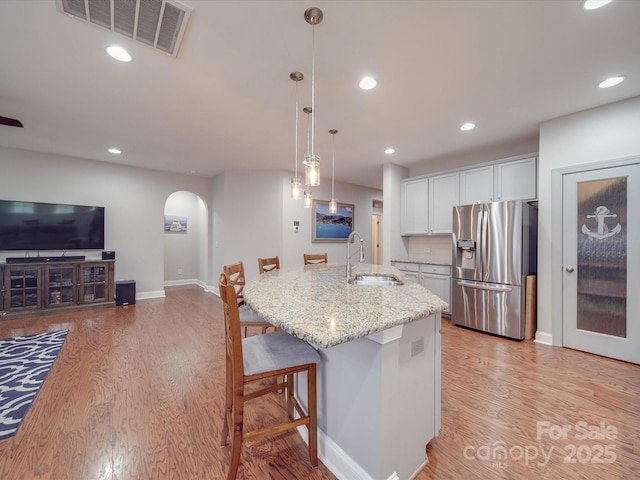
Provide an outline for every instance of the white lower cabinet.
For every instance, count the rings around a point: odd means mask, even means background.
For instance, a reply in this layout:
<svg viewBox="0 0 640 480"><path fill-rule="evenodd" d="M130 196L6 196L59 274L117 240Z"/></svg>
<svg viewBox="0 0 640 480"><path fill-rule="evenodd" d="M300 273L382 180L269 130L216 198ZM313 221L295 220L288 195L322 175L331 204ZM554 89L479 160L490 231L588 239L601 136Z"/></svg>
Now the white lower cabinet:
<svg viewBox="0 0 640 480"><path fill-rule="evenodd" d="M450 275L428 274L423 273L420 280L422 285L450 305L450 290L451 284ZM447 310L443 311L444 314L450 314L450 306Z"/></svg>
<svg viewBox="0 0 640 480"><path fill-rule="evenodd" d="M442 312L444 314L450 315L451 283L451 267L447 265L431 264L424 264L408 262L392 262L392 265L400 270L406 275L415 279L434 294L443 300L449 305L449 309Z"/></svg>

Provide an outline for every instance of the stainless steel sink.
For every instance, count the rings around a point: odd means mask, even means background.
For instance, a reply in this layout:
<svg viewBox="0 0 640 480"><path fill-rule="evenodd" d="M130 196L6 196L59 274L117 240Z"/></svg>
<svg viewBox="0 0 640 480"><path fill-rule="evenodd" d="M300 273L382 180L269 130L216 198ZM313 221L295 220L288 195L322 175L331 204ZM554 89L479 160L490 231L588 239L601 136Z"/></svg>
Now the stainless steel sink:
<svg viewBox="0 0 640 480"><path fill-rule="evenodd" d="M396 277L391 275L382 275L360 274L356 274L355 277L348 280L348 283L355 285L387 286L392 286L403 285L403 282Z"/></svg>

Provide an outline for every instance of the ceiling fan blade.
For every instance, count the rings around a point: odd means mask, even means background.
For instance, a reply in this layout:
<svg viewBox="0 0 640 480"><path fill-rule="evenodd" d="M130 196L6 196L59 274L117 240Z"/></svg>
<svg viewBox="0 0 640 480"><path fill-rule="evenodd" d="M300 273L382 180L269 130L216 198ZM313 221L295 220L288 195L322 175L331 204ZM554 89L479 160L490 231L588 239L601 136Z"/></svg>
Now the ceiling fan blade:
<svg viewBox="0 0 640 480"><path fill-rule="evenodd" d="M23 124L18 120L6 117L0 116L0 124L22 128L23 128Z"/></svg>

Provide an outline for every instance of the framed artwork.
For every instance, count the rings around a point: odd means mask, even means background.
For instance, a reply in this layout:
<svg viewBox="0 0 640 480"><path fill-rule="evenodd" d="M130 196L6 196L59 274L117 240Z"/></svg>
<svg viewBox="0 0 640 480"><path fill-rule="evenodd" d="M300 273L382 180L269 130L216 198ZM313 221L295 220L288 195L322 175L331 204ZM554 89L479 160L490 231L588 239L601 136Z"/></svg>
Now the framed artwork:
<svg viewBox="0 0 640 480"><path fill-rule="evenodd" d="M346 242L354 227L354 204L337 203L337 213L329 213L329 202L321 200L313 200L312 211L312 242L316 243L327 242Z"/></svg>
<svg viewBox="0 0 640 480"><path fill-rule="evenodd" d="M187 216L171 215L164 215L164 231L174 233L187 233Z"/></svg>

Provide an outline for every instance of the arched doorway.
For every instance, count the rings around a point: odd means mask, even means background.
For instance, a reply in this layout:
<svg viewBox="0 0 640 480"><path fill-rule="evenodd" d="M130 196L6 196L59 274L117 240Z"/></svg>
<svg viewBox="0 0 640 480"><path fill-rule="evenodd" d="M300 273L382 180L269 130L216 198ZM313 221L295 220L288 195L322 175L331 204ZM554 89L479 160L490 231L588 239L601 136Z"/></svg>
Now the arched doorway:
<svg viewBox="0 0 640 480"><path fill-rule="evenodd" d="M164 286L196 284L206 288L208 276L208 213L206 205L200 196L188 191L176 191L169 196L165 202L164 215Z"/></svg>

